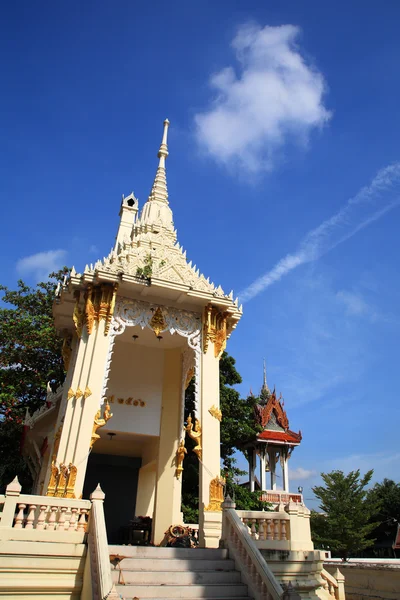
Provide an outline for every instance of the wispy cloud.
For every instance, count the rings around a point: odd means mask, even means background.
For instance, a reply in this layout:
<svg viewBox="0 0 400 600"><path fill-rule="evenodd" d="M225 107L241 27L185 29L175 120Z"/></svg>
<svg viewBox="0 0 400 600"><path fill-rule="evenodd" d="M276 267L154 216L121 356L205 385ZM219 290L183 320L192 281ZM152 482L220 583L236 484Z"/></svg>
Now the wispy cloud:
<svg viewBox="0 0 400 600"><path fill-rule="evenodd" d="M196 134L199 143L214 159L226 164L233 162L253 173L272 169L285 144L296 142L305 145L312 130L325 124L332 115L323 105L323 98L326 87L322 74L301 55L298 45L300 29L292 24L273 27L248 24L240 27L231 45L236 54L237 65L226 67L211 77L210 84L216 95L211 107L195 116Z"/></svg>
<svg viewBox="0 0 400 600"><path fill-rule="evenodd" d="M298 481L305 481L310 479L316 476L317 474L316 470L306 469L302 467L298 467L293 469L289 469L289 475L291 480Z"/></svg>
<svg viewBox="0 0 400 600"><path fill-rule="evenodd" d="M17 261L16 268L18 274L22 276L31 276L37 280L46 279L51 272L56 271L64 266L66 261L67 253L65 250L59 249L57 250L52 250L41 252L22 258Z"/></svg>
<svg viewBox="0 0 400 600"><path fill-rule="evenodd" d="M396 163L380 170L369 186L364 187L335 214L306 235L295 253L289 254L283 258L269 271L239 293L241 302L245 302L253 298L299 266L306 263L313 262L389 212L400 204L399 186L400 182L400 163Z"/></svg>

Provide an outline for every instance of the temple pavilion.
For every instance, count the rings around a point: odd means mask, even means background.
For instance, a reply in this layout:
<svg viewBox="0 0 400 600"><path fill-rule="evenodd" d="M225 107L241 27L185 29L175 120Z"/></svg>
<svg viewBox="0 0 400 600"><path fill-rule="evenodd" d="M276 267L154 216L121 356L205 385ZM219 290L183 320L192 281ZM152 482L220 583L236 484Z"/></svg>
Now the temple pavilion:
<svg viewBox="0 0 400 600"><path fill-rule="evenodd" d="M247 446L247 455L249 459L249 483L251 491L255 491L257 457L259 457L259 486L263 492L267 492L264 496L265 501L273 501L277 499L275 492L277 491L277 467L280 466L283 491L289 494L289 482L288 461L295 447L299 445L302 439L301 430L297 433L289 429L289 421L284 406L284 401L281 394L278 398L275 389L271 392L267 384L266 369L264 361L264 369L263 384L260 391L259 400L254 408L254 415L255 423L263 429L257 436L255 440ZM296 494L291 494L291 499L299 500ZM266 479L267 473L269 473L269 488Z"/></svg>
<svg viewBox="0 0 400 600"><path fill-rule="evenodd" d="M63 356L67 373L64 384L57 390L49 390L46 404L33 415L27 414L25 452L35 481L33 493L56 497L87 498L99 482L105 494L105 512L109 541L118 544L120 530L139 515L152 520L152 542L159 544L169 526L182 524L181 493L185 432L195 440L194 451L199 461L199 524L200 542L203 546L218 547L221 530L220 432L221 413L219 409L219 360L228 338L242 315L238 300L205 277L187 257L177 238L167 189L166 170L168 121L166 119L158 155L158 166L148 199L140 210L134 193L122 197L116 239L109 255L78 273L74 268L57 293L54 308L55 327L63 338ZM195 409L185 423L184 418L185 389L194 375L195 379Z"/></svg>

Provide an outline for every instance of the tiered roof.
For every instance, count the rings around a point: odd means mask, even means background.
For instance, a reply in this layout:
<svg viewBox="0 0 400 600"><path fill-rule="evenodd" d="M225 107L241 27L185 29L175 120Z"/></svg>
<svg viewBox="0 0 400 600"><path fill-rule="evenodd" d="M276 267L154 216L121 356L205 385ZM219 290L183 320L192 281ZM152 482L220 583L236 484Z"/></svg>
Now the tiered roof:
<svg viewBox="0 0 400 600"><path fill-rule="evenodd" d="M302 437L301 430L297 433L289 429L289 422L286 411L284 409L284 401L281 394L277 399L275 388L271 393L268 387L266 377L266 369L264 364L264 378L263 385L260 392L260 402L255 405L254 410L256 422L264 429L258 434L257 440L268 442L275 442L278 444L284 444L292 446L300 444Z"/></svg>

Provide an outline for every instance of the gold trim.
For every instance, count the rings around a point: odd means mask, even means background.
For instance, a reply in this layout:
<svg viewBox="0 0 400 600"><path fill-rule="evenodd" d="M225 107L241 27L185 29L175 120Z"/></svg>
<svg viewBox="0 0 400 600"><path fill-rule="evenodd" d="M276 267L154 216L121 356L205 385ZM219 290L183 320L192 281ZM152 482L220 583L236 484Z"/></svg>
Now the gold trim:
<svg viewBox="0 0 400 600"><path fill-rule="evenodd" d="M185 447L185 441L186 440L182 439L179 444L176 454L176 468L175 475L177 479L180 479L181 474L183 471L183 464L184 458L187 453L187 449Z"/></svg>
<svg viewBox="0 0 400 600"><path fill-rule="evenodd" d="M221 410L214 405L207 411L215 418L219 421L221 422L222 420L222 414Z"/></svg>
<svg viewBox="0 0 400 600"><path fill-rule="evenodd" d="M86 298L85 307L85 321L87 329L89 336L92 332L93 328L94 321L95 323L96 311L93 303L93 299L94 293L93 286L89 283L85 297Z"/></svg>
<svg viewBox="0 0 400 600"><path fill-rule="evenodd" d="M62 346L62 350L61 352L65 371L67 372L69 368L72 351L72 347L71 345L72 339L71 335L67 334L66 334L64 338Z"/></svg>
<svg viewBox="0 0 400 600"><path fill-rule="evenodd" d="M83 398L86 400L88 397L92 395L92 393L89 387L87 385L83 394Z"/></svg>
<svg viewBox="0 0 400 600"><path fill-rule="evenodd" d="M221 504L224 500L224 491L225 479L221 477L217 476L211 480L209 488L209 498L210 502L204 510L207 512L212 512L210 511L218 512L222 511Z"/></svg>
<svg viewBox="0 0 400 600"><path fill-rule="evenodd" d="M47 496L54 496L56 491L59 473L59 471L56 465L52 463L51 468L51 474L46 495Z"/></svg>
<svg viewBox="0 0 400 600"><path fill-rule="evenodd" d="M205 308L204 312L203 327L203 352L206 353L208 349L209 342L214 343L214 354L215 358L220 358L226 347L227 331L227 312L220 312L218 308L208 304Z"/></svg>
<svg viewBox="0 0 400 600"><path fill-rule="evenodd" d="M149 323L150 326L153 330L156 336L159 336L162 331L166 329L167 325L164 316L160 307L157 307Z"/></svg>
<svg viewBox="0 0 400 600"><path fill-rule="evenodd" d="M201 461L202 457L202 431L200 422L196 417L194 427L192 422L192 418L189 414L187 421L187 425L185 429L191 439L192 439L196 442L196 446L193 449L193 451Z"/></svg>
<svg viewBox="0 0 400 600"><path fill-rule="evenodd" d="M82 331L84 319L84 311L80 308L79 304L80 300L80 291L76 290L74 293L75 301L75 305L73 313L73 319L77 336L80 339L82 335Z"/></svg>
<svg viewBox="0 0 400 600"><path fill-rule="evenodd" d="M101 436L97 433L97 430L105 425L109 419L111 419L113 415L110 411L110 407L107 401L104 411L103 418L101 418L101 409L98 410L95 416L93 426L91 439L90 444L90 449L92 449L94 444Z"/></svg>
<svg viewBox="0 0 400 600"><path fill-rule="evenodd" d="M66 486L65 495L66 498L75 498L74 488L75 486L77 475L77 467L71 463L70 463L68 468L69 470L68 478Z"/></svg>
<svg viewBox="0 0 400 600"><path fill-rule="evenodd" d="M73 388L69 388L68 392L67 393L67 400L71 400L73 397L74 399L75 393L72 389Z"/></svg>
<svg viewBox="0 0 400 600"><path fill-rule="evenodd" d="M75 395L76 399L80 399L84 395L81 389L78 387L77 391L76 389Z"/></svg>
<svg viewBox="0 0 400 600"><path fill-rule="evenodd" d="M67 467L65 464L61 464L59 470L53 461L51 468L51 475L46 495L47 496L63 498L75 498L74 488L75 486L77 474L77 467L71 463Z"/></svg>

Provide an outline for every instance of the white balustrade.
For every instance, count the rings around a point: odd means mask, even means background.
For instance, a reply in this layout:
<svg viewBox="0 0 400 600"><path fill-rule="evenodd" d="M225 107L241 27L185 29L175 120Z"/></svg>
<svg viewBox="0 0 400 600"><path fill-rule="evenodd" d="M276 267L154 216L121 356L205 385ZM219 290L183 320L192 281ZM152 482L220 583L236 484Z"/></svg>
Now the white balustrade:
<svg viewBox="0 0 400 600"><path fill-rule="evenodd" d="M330 596L336 600L345 600L344 581L344 577L341 572L337 569L334 576L330 574L327 570L323 569L320 574L322 578L323 588L328 592Z"/></svg>
<svg viewBox="0 0 400 600"><path fill-rule="evenodd" d="M14 538L19 539L33 539L37 532L43 532L41 539L49 539L50 532L59 535L76 532L81 533L82 541L86 531L91 504L89 500L74 499L20 494L21 487L17 478L7 487L5 496L0 496L0 507L2 504L2 510L0 518L0 539ZM14 535L15 530L19 531Z"/></svg>
<svg viewBox="0 0 400 600"><path fill-rule="evenodd" d="M289 515L285 512L251 511L236 511L244 525L246 525L250 535L253 540L259 542L263 542L262 547L273 547L273 544L266 542L286 542L290 541L290 522Z"/></svg>

